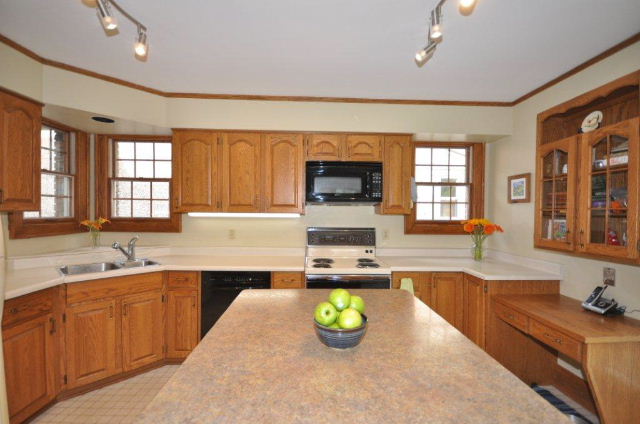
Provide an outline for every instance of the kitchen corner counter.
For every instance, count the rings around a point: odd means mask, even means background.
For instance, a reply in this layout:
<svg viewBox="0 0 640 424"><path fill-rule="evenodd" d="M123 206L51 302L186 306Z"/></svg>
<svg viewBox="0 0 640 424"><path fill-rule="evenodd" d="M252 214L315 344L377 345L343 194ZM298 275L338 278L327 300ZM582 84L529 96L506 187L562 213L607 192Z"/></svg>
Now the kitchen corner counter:
<svg viewBox="0 0 640 424"><path fill-rule="evenodd" d="M475 261L471 258L459 257L435 257L413 256L379 256L379 259L391 267L392 271L440 272L463 272L474 276L484 280L563 280L562 276L554 272L548 272L515 264L488 258L482 261Z"/></svg>
<svg viewBox="0 0 640 424"><path fill-rule="evenodd" d="M334 422L367 423L512 423L559 424L569 420L424 304L405 291L353 290L367 301L368 329L362 343L355 348L341 351L328 348L321 344L315 335L312 322L315 305L327 297L329 290L272 290L268 291L246 291L241 294L147 407L136 422L151 424L176 423L286 422L303 423Z"/></svg>

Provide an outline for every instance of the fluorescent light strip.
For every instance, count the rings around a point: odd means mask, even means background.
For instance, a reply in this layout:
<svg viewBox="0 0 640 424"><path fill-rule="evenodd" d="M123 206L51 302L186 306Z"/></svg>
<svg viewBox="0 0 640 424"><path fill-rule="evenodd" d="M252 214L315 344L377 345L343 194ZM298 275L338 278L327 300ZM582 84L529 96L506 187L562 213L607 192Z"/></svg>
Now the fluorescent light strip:
<svg viewBox="0 0 640 424"><path fill-rule="evenodd" d="M287 218L289 219L294 218L300 218L302 215L295 213L204 213L192 212L187 214L189 217L204 218L255 218L259 219L266 218L281 218L279 219Z"/></svg>

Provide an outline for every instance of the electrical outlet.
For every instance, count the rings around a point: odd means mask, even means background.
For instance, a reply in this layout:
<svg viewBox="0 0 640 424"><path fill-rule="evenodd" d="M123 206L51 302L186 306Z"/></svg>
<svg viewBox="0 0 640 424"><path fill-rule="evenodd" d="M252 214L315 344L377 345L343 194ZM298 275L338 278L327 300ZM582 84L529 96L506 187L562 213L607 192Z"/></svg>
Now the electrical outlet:
<svg viewBox="0 0 640 424"><path fill-rule="evenodd" d="M236 237L236 233L235 229L230 229L228 232L228 237L230 240L234 240Z"/></svg>
<svg viewBox="0 0 640 424"><path fill-rule="evenodd" d="M615 286L615 268L605 267L603 269L603 281L605 285Z"/></svg>

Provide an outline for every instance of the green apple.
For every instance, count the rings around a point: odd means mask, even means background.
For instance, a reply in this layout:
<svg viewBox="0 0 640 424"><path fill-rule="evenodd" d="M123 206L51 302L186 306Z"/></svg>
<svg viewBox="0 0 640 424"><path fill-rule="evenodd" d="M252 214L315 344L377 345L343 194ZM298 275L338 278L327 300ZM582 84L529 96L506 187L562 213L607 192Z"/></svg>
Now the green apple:
<svg viewBox="0 0 640 424"><path fill-rule="evenodd" d="M349 309L350 308L351 308L355 309L362 314L365 310L365 305L364 301L361 297L356 295L352 295L350 301Z"/></svg>
<svg viewBox="0 0 640 424"><path fill-rule="evenodd" d="M331 291L329 297L329 301L339 312L349 307L351 296L347 290L340 288Z"/></svg>
<svg viewBox="0 0 640 424"><path fill-rule="evenodd" d="M349 329L356 328L361 326L363 321L361 314L355 309L351 308L347 308L341 312L338 321L338 325L343 329Z"/></svg>
<svg viewBox="0 0 640 424"><path fill-rule="evenodd" d="M332 328L339 329L340 327L337 322L335 322L327 327Z"/></svg>
<svg viewBox="0 0 640 424"><path fill-rule="evenodd" d="M320 324L325 326L329 326L334 323L335 323L338 316L338 312L335 307L331 303L327 302L322 302L318 304L315 310L314 315L315 320Z"/></svg>

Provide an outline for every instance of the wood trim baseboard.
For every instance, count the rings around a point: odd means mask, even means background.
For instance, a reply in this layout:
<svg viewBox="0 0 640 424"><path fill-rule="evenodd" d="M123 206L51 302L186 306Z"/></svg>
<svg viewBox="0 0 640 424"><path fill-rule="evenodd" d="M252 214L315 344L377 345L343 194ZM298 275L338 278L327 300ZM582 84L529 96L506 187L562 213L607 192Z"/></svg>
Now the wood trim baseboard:
<svg viewBox="0 0 640 424"><path fill-rule="evenodd" d="M529 98L592 65L639 41L640 41L640 32L639 32L542 85L512 101L484 101L462 100L432 100L410 99L362 98L340 97L306 96L231 94L168 92L128 81L64 63L45 58L0 33L0 42L12 48L44 65L50 66L102 80L167 98L179 98L233 100L266 101L311 102L356 103L413 105L501 107L511 107L523 102Z"/></svg>

